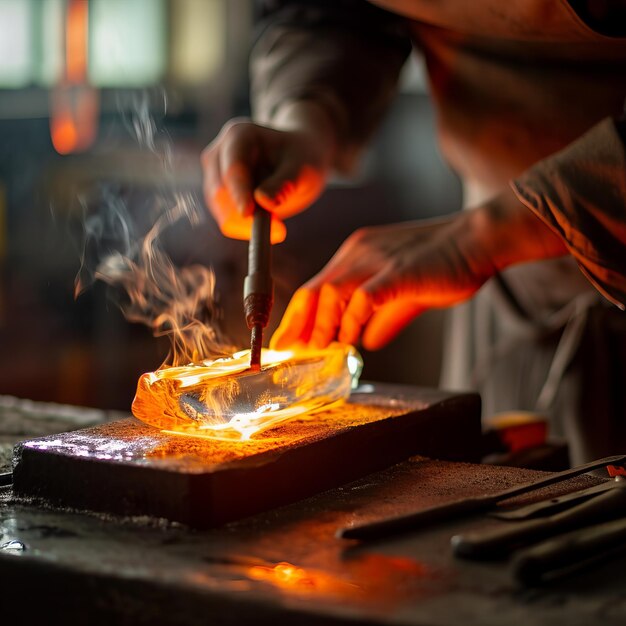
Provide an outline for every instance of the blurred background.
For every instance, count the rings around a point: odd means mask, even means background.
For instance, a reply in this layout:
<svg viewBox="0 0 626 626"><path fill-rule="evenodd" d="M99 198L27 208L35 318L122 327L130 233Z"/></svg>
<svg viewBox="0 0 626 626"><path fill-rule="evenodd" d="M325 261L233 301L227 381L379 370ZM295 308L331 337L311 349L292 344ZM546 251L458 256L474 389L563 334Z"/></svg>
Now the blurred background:
<svg viewBox="0 0 626 626"><path fill-rule="evenodd" d="M80 267L84 206L107 196L139 208L160 194L190 193L202 204L199 153L230 117L248 115L247 61L258 18L254 0L0 0L0 389L0 393L27 398L112 409L129 410L139 373L159 367L167 352L167 343L153 338L148 328L127 321L99 282L74 299L74 281ZM412 58L404 69L399 93L354 179L333 181L325 195L310 210L288 222L288 239L274 250L276 301L272 323L275 328L292 291L326 263L341 242L359 226L441 215L461 208L460 185L441 160L435 144L433 115L419 58ZM247 334L240 301L247 260L247 244L224 239L208 214L202 224L170 233L166 247L178 265L198 263L215 268L222 329L238 344L245 345ZM429 386L438 384L442 314L432 311L422 316L385 350L365 354L364 378ZM158 132L155 150L137 140L136 109L147 111ZM163 176L162 150L171 150L167 177Z"/></svg>

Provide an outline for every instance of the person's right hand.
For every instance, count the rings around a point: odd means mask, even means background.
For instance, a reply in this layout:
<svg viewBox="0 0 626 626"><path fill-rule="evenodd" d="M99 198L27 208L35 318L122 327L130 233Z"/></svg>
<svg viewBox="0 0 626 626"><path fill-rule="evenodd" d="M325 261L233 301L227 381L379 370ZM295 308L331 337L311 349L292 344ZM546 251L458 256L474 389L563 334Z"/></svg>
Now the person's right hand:
<svg viewBox="0 0 626 626"><path fill-rule="evenodd" d="M278 130L257 124L245 119L235 119L226 124L218 136L202 153L205 201L223 234L236 239L250 239L254 201L273 214L272 225L272 243L278 243L284 240L287 232L283 220L305 209L316 200L324 188L332 160L333 144L326 133L300 129Z"/></svg>
<svg viewBox="0 0 626 626"><path fill-rule="evenodd" d="M376 350L387 344L416 316L431 308L448 307L467 300L493 275L514 264L564 255L568 251L563 239L522 203L510 188L485 204L437 220L424 220L359 229L348 238L325 267L294 294L270 343L271 348L281 350L303 345L322 348L335 340L350 344L359 341L367 350Z"/></svg>

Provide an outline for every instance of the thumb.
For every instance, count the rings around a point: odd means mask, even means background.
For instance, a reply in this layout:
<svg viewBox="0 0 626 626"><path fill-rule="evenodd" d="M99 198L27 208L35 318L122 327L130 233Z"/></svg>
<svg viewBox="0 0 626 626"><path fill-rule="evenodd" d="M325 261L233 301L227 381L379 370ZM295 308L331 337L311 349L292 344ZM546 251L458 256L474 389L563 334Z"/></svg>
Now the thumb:
<svg viewBox="0 0 626 626"><path fill-rule="evenodd" d="M373 311L362 334L362 345L369 350L376 350L382 348L399 334L414 318L428 308L423 298L419 298L416 294L404 288L397 269L387 266L388 267L370 279L362 287L369 295Z"/></svg>

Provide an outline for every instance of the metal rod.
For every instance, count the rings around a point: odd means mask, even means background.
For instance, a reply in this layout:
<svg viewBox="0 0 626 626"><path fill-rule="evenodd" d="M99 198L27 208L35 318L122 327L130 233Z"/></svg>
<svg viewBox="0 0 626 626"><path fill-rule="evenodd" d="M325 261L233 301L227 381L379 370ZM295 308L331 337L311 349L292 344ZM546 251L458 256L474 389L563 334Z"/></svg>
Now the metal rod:
<svg viewBox="0 0 626 626"><path fill-rule="evenodd" d="M252 327L251 332L250 368L258 371L261 367L261 354L263 339L263 329L261 325L257 324Z"/></svg>
<svg viewBox="0 0 626 626"><path fill-rule="evenodd" d="M273 283L271 275L271 214L257 205L254 213L252 230L248 252L248 274L245 279L243 297L245 318L248 327L251 331L250 368L260 370L261 353L263 338L263 330L268 324L273 303Z"/></svg>

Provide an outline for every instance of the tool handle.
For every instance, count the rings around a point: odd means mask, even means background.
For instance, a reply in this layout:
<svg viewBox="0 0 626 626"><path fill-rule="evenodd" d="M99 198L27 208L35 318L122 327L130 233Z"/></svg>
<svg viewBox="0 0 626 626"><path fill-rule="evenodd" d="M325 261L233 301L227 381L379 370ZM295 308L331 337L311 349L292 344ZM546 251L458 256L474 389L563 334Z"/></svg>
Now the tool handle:
<svg viewBox="0 0 626 626"><path fill-rule="evenodd" d="M525 587L539 584L548 578L555 578L559 575L588 566L617 554L617 548L626 547L626 517L574 531L562 536L544 542L518 553L513 560L511 566L514 578Z"/></svg>
<svg viewBox="0 0 626 626"><path fill-rule="evenodd" d="M479 497L454 501L443 505L428 508L407 515L395 517L351 527L343 528L338 531L337 536L345 539L374 540L401 533L452 520L460 516L464 516L484 511L493 505L492 497Z"/></svg>
<svg viewBox="0 0 626 626"><path fill-rule="evenodd" d="M273 282L271 272L271 214L257 205L254 212L252 231L248 251L248 273L244 281L244 289L243 296L245 317L248 328L258 327L265 328L268 324L273 304Z"/></svg>
<svg viewBox="0 0 626 626"><path fill-rule="evenodd" d="M271 270L271 214L257 205L254 212L252 230L248 253L248 275L258 274L257 273L269 275Z"/></svg>
<svg viewBox="0 0 626 626"><path fill-rule="evenodd" d="M402 516L382 520L348 528L338 529L337 537L348 539L371 540L382 538L394 534L425 527L433 524L452 520L457 517L485 511L495 506L498 502L548 486L605 466L610 464L623 465L626 460L626 455L618 455L601 459L561 472L549 475L541 479L510 488L495 494L464 499Z"/></svg>
<svg viewBox="0 0 626 626"><path fill-rule="evenodd" d="M601 522L626 512L626 488L616 485L612 489L568 510L546 518L525 521L491 529L452 536L451 543L454 554L459 557L478 560L503 558L516 549L558 534L591 524Z"/></svg>

